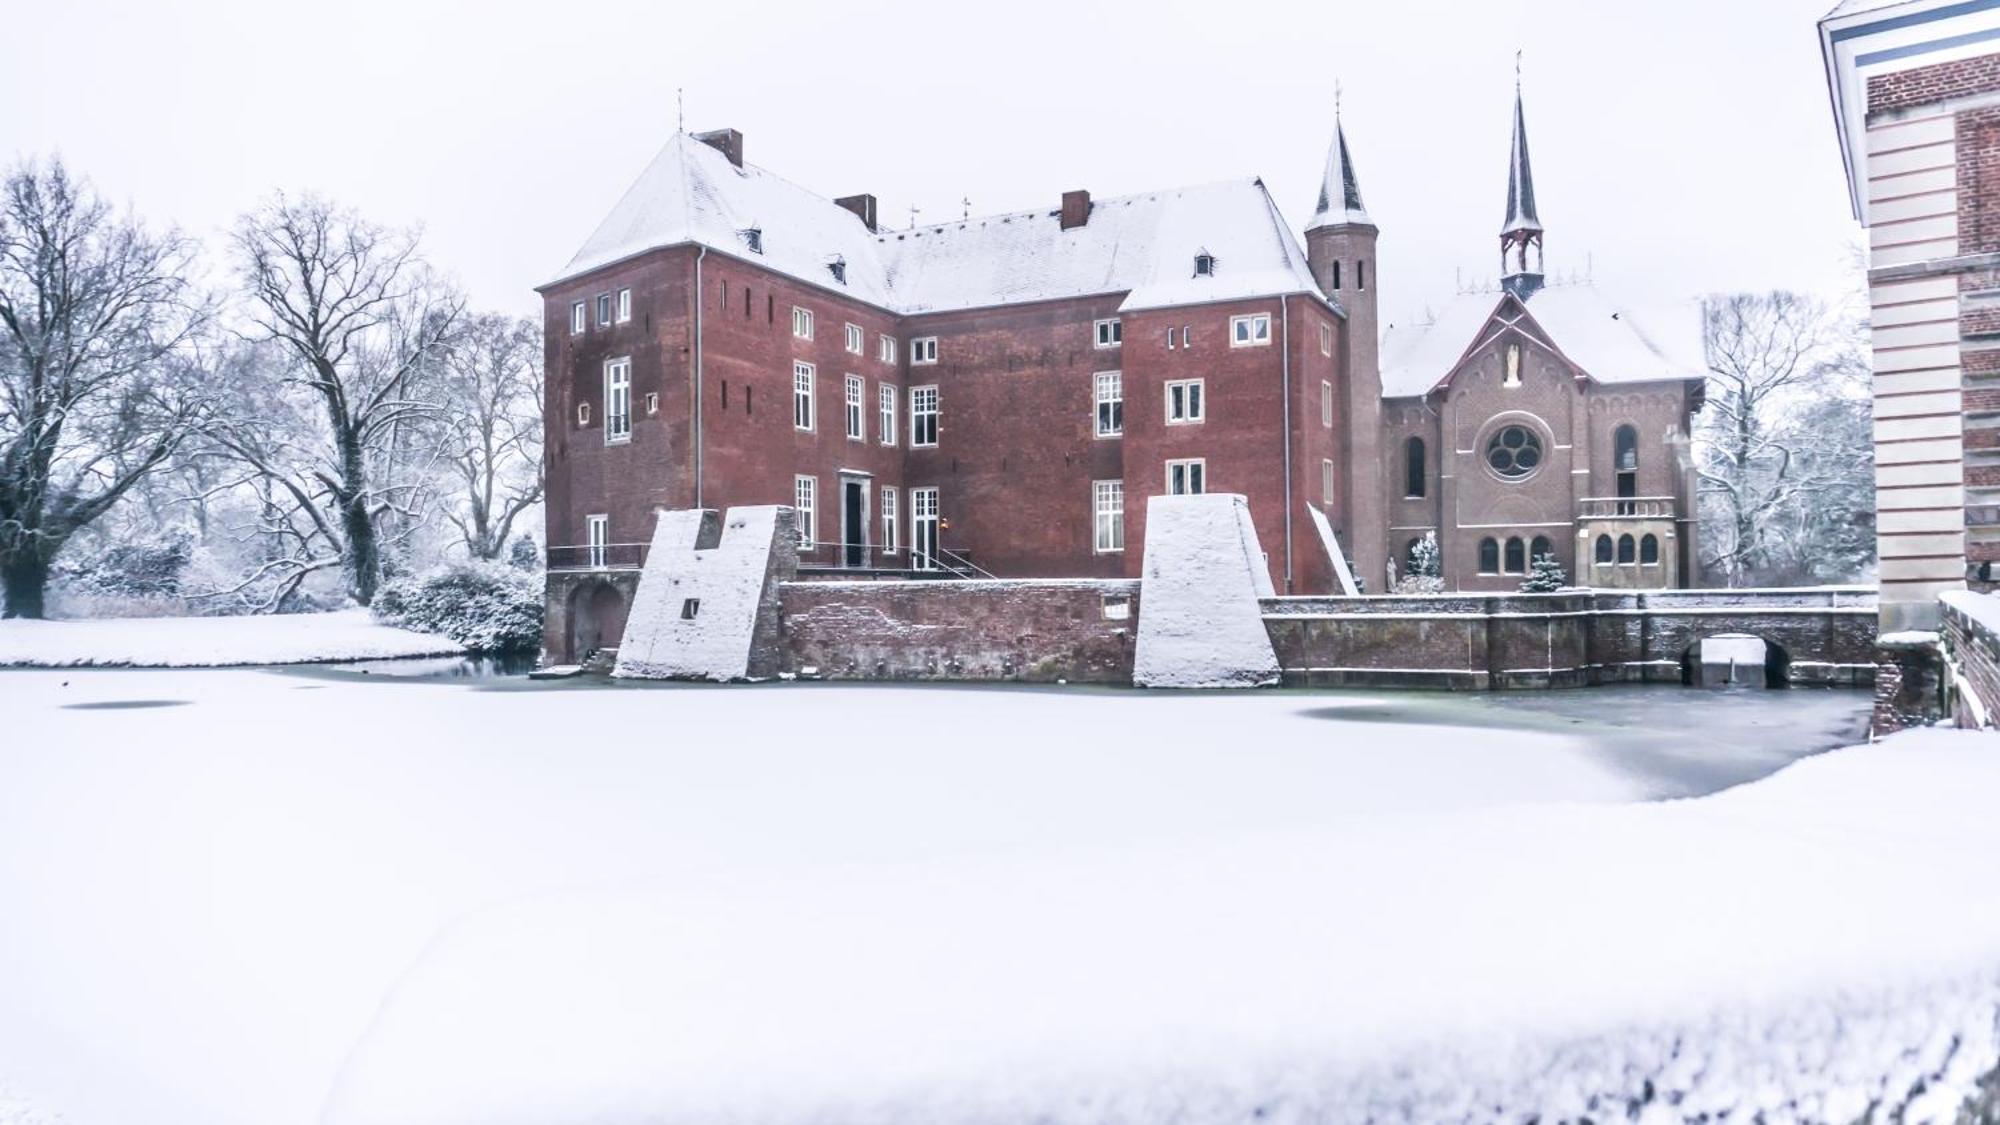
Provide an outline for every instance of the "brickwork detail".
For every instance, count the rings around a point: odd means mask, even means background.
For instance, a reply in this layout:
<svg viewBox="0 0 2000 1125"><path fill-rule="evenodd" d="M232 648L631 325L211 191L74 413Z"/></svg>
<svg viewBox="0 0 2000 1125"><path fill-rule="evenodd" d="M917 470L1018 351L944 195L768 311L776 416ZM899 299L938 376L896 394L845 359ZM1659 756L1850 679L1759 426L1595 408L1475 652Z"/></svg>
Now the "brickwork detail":
<svg viewBox="0 0 2000 1125"><path fill-rule="evenodd" d="M2000 88L2000 54L1988 54L1869 77L1867 83L1867 107L1872 121L1877 115L1936 103L1952 98L1973 95Z"/></svg>

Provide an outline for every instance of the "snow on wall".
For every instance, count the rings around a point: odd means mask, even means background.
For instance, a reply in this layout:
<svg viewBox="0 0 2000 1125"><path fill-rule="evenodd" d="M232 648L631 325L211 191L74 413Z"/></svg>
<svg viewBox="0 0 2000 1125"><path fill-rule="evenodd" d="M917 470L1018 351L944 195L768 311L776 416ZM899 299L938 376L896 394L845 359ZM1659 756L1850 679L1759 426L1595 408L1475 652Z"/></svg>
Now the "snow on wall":
<svg viewBox="0 0 2000 1125"><path fill-rule="evenodd" d="M1194 688L1260 686L1279 682L1280 668L1262 619L1259 599L1275 596L1244 496L1232 494L1151 497L1148 503L1141 585L1143 607L1136 639L1133 679L1137 686Z"/></svg>
<svg viewBox="0 0 2000 1125"><path fill-rule="evenodd" d="M712 510L662 511L633 602L613 675L631 678L735 680L767 677L776 673L778 584L796 573L794 512L786 506L733 507L720 522Z"/></svg>
<svg viewBox="0 0 2000 1125"><path fill-rule="evenodd" d="M1356 584L1346 557L1327 518L1315 505L1307 504L1308 509L1316 532L1331 561L1340 589L1333 593L1351 597L1360 596L1361 592Z"/></svg>

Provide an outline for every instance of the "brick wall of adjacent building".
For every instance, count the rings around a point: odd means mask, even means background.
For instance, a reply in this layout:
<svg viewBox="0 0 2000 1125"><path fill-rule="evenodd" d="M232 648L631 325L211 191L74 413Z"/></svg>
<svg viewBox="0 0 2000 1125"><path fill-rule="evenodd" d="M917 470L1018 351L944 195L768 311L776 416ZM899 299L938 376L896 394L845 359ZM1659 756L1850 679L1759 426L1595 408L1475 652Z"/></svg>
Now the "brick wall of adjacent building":
<svg viewBox="0 0 2000 1125"><path fill-rule="evenodd" d="M2000 88L2000 55L1990 54L1944 62L1898 72L1871 76L1868 81L1868 109L1871 114L1894 111L1934 104L1950 99L1988 93Z"/></svg>
<svg viewBox="0 0 2000 1125"><path fill-rule="evenodd" d="M1952 702L1952 718L1961 726L1977 727L1991 723L2000 716L2000 633L1959 605L1947 603L1943 609L1942 643L1949 670L1956 677L1947 696Z"/></svg>

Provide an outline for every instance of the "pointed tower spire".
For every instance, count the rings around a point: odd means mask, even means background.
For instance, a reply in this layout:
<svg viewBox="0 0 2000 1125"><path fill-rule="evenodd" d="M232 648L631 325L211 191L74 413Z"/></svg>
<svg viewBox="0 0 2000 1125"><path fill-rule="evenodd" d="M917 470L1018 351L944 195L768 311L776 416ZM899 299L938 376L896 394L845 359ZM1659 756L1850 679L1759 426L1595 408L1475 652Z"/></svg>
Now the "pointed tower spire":
<svg viewBox="0 0 2000 1125"><path fill-rule="evenodd" d="M1336 134L1327 156L1322 186L1315 211L1306 229L1310 231L1319 227L1348 224L1373 224L1363 205L1357 179L1340 120L1339 96L1336 92Z"/></svg>
<svg viewBox="0 0 2000 1125"><path fill-rule="evenodd" d="M1520 86L1519 55L1517 51L1516 68L1516 92L1510 148L1506 215L1500 235L1503 287L1524 300L1543 285L1543 227L1537 213ZM1535 253L1531 269L1528 252L1531 246Z"/></svg>

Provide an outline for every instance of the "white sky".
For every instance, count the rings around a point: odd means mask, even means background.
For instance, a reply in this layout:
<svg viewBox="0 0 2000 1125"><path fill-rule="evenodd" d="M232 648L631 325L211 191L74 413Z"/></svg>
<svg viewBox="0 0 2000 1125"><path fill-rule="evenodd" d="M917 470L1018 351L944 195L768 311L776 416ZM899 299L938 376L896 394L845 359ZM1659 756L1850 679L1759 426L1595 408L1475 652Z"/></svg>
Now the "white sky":
<svg viewBox="0 0 2000 1125"><path fill-rule="evenodd" d="M1529 133L1551 272L1594 266L1597 282L1636 304L1659 304L1714 290L1842 285L1859 229L1848 216L1813 24L1832 0L1687 0L1642 6L1627 0L1256 4L1013 1L958 13L941 4L542 3L345 2L24 3L0 41L0 159L59 153L110 197L210 238L272 189L316 189L390 224L423 224L427 253L487 307L535 315L533 287L560 268L675 127L675 89L685 87L689 130L733 126L745 132L748 159L829 196L874 191L886 222L956 217L969 196L975 214L1054 205L1065 188L1105 195L1261 174L1294 225L1309 218L1331 129L1336 77L1365 200L1382 231L1380 276L1384 321L1412 317L1452 296L1455 267L1480 280L1496 273L1515 47L1523 47Z"/></svg>

